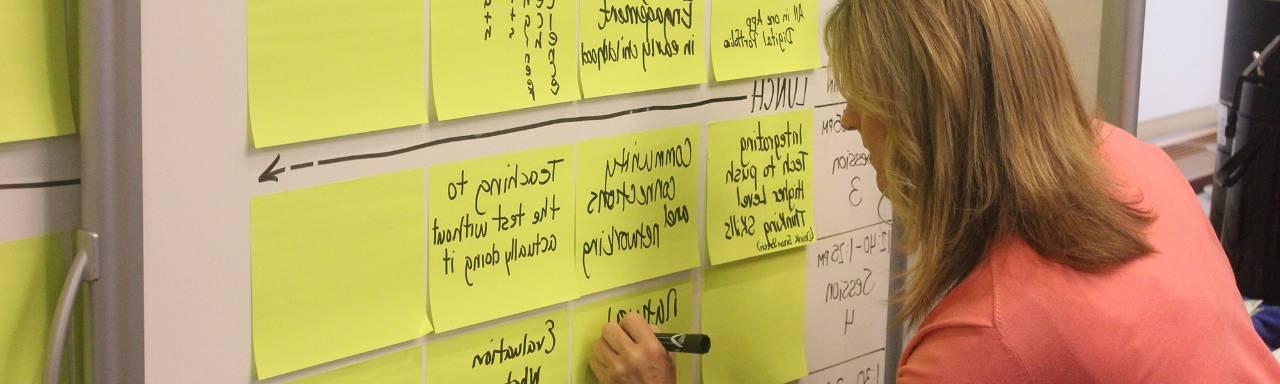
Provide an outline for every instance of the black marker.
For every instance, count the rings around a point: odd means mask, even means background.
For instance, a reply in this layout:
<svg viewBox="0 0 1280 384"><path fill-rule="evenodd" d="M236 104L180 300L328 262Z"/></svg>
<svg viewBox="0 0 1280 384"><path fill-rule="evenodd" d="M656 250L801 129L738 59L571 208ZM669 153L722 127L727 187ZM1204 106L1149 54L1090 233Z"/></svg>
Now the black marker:
<svg viewBox="0 0 1280 384"><path fill-rule="evenodd" d="M711 341L708 335L692 333L657 333L656 335L659 341L668 352L680 352L687 353L704 354L708 352L711 346Z"/></svg>

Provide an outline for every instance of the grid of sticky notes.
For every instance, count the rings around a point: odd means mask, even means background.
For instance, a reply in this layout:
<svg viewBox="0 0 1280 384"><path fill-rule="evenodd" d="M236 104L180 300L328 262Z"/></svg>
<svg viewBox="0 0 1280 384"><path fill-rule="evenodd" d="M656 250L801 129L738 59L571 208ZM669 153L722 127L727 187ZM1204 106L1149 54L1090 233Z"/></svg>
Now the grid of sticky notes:
<svg viewBox="0 0 1280 384"><path fill-rule="evenodd" d="M258 378L263 379L420 337L433 330L426 312L424 249L424 171L411 170L356 180L257 197L250 204L251 240L252 324L254 360Z"/></svg>
<svg viewBox="0 0 1280 384"><path fill-rule="evenodd" d="M44 370L45 344L64 276L65 236L60 234L52 234L13 241L0 244L0 356L5 356L0 362L0 381L15 383L41 383Z"/></svg>
<svg viewBox="0 0 1280 384"><path fill-rule="evenodd" d="M72 66L68 54L73 45L67 31L67 11L64 0L23 0L0 2L0 47L3 57L0 66L0 143L14 142L73 134L76 130L72 104Z"/></svg>
<svg viewBox="0 0 1280 384"><path fill-rule="evenodd" d="M249 123L253 147L262 148L424 124L428 122L428 107L433 106L435 119L448 120L511 111L590 98L702 84L707 81L706 57L710 55L716 80L722 81L819 68L817 0L780 3L768 0L713 1L707 18L705 0L627 0L485 1L481 2L405 0L250 0L247 5Z"/></svg>
<svg viewBox="0 0 1280 384"><path fill-rule="evenodd" d="M808 196L814 113L807 109L708 124L705 144L703 126L695 124L589 139L576 143L507 153L260 196L251 200L252 302L254 361L260 380L404 342L435 331L447 340L429 341L427 365L443 367L427 376L443 379L507 374L553 376L560 371L464 366L456 354L489 340L520 340L521 349L535 324L512 319L542 316L547 336L567 344L558 351L572 358L574 376L589 383L585 368L590 344L603 325L631 312L639 313L656 326L689 331L696 324L692 283L685 279L623 295L606 291L649 281L672 281L667 277L702 266L700 235L705 232L711 264L704 296L703 313L719 312L755 329L787 327L778 334L802 332L804 279L786 261L814 236ZM714 281L736 281L727 290L767 291L742 297L760 308L796 308L764 316L746 315L737 302L707 301ZM574 307L574 330L558 314L527 315L587 296L603 295ZM697 222L703 207L699 199L706 199L705 228ZM749 338L734 333L742 328L729 328L723 338ZM792 343L759 350L791 351ZM684 373L691 360L677 359Z"/></svg>

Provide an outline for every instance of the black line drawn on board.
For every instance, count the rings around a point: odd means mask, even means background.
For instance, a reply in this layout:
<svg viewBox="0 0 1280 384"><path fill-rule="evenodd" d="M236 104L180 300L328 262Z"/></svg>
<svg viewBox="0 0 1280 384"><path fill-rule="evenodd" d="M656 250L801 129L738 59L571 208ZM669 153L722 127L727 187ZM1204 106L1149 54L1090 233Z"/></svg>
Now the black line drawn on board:
<svg viewBox="0 0 1280 384"><path fill-rule="evenodd" d="M439 145L493 137L525 131L553 125L578 122L606 120L641 113L657 111L668 111L695 108L713 104L748 100L748 96L733 96L729 97L712 98L690 103L668 105L659 105L629 109L605 114L560 118L519 126L489 132L438 139L387 151L343 156L316 161L299 163L288 166L278 166L280 162L279 153L258 177L257 181L261 183L268 182L278 182L280 175L286 172L310 167L396 156Z"/></svg>

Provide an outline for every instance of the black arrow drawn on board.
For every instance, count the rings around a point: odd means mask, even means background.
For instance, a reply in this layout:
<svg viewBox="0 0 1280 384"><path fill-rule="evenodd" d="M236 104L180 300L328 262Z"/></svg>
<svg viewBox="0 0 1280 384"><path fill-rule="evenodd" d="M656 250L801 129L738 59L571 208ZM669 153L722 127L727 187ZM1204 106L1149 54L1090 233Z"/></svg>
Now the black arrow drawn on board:
<svg viewBox="0 0 1280 384"><path fill-rule="evenodd" d="M279 180L277 176L278 175L285 172L286 168L275 169L281 158L282 157L278 154L271 163L260 175L258 179L260 183L269 181L278 182Z"/></svg>
<svg viewBox="0 0 1280 384"><path fill-rule="evenodd" d="M294 170L316 166L395 156L438 145L499 136L553 125L576 122L605 120L629 115L654 111L669 111L699 107L712 104L747 100L749 96L734 96L707 99L689 103L672 105L658 105L624 110L606 114L561 118L477 134L443 138L383 152L370 153L351 155L296 164L290 166L277 168L282 157L278 154L274 159L258 177L258 183L279 182L279 175L289 170Z"/></svg>

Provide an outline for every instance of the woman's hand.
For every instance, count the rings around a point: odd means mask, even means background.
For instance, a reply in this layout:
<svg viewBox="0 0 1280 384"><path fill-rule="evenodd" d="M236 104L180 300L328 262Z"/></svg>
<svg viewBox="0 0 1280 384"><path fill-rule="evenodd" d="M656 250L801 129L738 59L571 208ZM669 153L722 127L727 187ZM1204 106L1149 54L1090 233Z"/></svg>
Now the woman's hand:
<svg viewBox="0 0 1280 384"><path fill-rule="evenodd" d="M671 356L659 342L654 333L654 329L640 316L629 312L619 324L609 323L605 325L600 339L595 342L589 366L601 384L675 384L675 372Z"/></svg>

